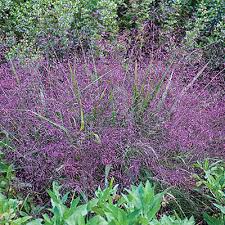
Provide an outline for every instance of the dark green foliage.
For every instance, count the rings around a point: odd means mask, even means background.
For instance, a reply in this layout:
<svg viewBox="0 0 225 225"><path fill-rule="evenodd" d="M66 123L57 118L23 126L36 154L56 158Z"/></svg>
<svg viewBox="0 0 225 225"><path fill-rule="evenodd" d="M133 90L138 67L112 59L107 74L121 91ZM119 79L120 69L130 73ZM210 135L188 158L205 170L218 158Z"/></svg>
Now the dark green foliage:
<svg viewBox="0 0 225 225"><path fill-rule="evenodd" d="M48 54L59 51L61 54L65 53L68 49L76 47L79 43L80 40L88 39L90 42L94 39L98 39L103 32L109 32L112 34L117 31L117 24L116 20L117 16L117 8L118 0L102 1L104 0L85 0L81 1L77 0L64 0L60 1L48 0L38 0L20 1L16 2L7 0L3 0L0 6L0 10L3 16L0 23L2 32L1 39L10 50L9 57L12 57L19 54L27 56L36 56L43 53Z"/></svg>
<svg viewBox="0 0 225 225"><path fill-rule="evenodd" d="M202 188L201 192L203 192L211 202L212 206L213 204L212 210L214 211L213 215L210 215L206 213L203 214L205 220L208 224L209 225L221 225L225 223L225 165L224 161L209 162L209 160L206 160L202 163L197 163L195 166L201 170L203 174L197 175L194 176L198 180L197 185L198 186Z"/></svg>
<svg viewBox="0 0 225 225"><path fill-rule="evenodd" d="M220 68L224 61L224 40L225 25L224 21L225 15L225 4L224 0L217 0L213 1L209 0L177 0L173 1L167 1L163 8L165 9L162 23L167 30L172 31L175 37L175 41L182 42L188 49L192 50L196 48L203 48L203 57L211 61L211 66L214 68Z"/></svg>
<svg viewBox="0 0 225 225"><path fill-rule="evenodd" d="M142 29L145 22L150 20L171 32L175 38L176 42L182 42L190 49L197 47L204 48L203 54L205 58L212 58L214 67L219 67L224 59L222 51L224 43L224 25L225 7L224 0L177 0L173 1L169 0L165 1L153 0L91 0L93 1L85 0L80 1L76 0L38 0L30 0L26 1L20 0L15 1L11 0L2 0L0 4L0 41L8 48L9 52L8 57L12 58L19 55L29 57L39 56L43 54L52 55L56 53L58 55L65 55L69 50L76 49L81 42L89 44L104 36L112 37L118 33L119 29Z"/></svg>
<svg viewBox="0 0 225 225"><path fill-rule="evenodd" d="M132 0L134 1L127 0L123 0L121 4L119 5L118 12L119 19L118 22L121 29L126 28L130 29L134 28L138 28L140 29L144 22L150 20L148 19L153 19L152 12L150 11L154 11L154 8L157 1L155 0Z"/></svg>

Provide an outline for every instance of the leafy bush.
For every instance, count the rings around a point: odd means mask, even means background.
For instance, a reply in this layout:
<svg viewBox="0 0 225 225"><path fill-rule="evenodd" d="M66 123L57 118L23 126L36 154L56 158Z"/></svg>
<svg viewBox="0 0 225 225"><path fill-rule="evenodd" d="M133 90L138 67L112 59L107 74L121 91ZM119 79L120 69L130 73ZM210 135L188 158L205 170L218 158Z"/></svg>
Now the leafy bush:
<svg viewBox="0 0 225 225"><path fill-rule="evenodd" d="M30 218L31 220L31 216L22 216L18 215L21 206L23 202L21 201L16 200L18 199L6 198L0 191L0 224L5 225L18 225L25 224Z"/></svg>
<svg viewBox="0 0 225 225"><path fill-rule="evenodd" d="M174 1L167 1L167 10L171 12L166 22L168 26L176 30L182 29L187 32L187 39L192 41L192 43L201 44L205 41L209 43L215 42L219 40L222 41L223 39L223 30L224 28L222 23L224 15L224 6L223 1L219 0L215 1L201 0L197 1L189 0L178 0Z"/></svg>
<svg viewBox="0 0 225 225"><path fill-rule="evenodd" d="M139 0L129 1L125 0L119 5L118 12L119 19L118 21L120 28L125 28L129 29L138 28L138 29L142 28L143 23L149 20L149 19L153 19L153 16L151 14L157 1L155 0Z"/></svg>
<svg viewBox="0 0 225 225"><path fill-rule="evenodd" d="M0 24L1 28L0 39L9 49L8 58L20 55L29 58L44 54L50 56L55 55L59 56L66 55L73 50L79 48L80 44L92 46L95 41L103 37L112 37L118 34L119 28L131 30L133 28L143 30L145 22L152 21L170 31L171 35L175 38L175 42L183 42L189 50L194 48L199 47L204 49L203 53L204 57L212 60L211 65L217 68L223 64L224 21L224 6L223 1L219 0L214 1L202 0L198 1L188 0L165 1L149 0L136 0L132 1L124 0L85 0L81 1L75 0L65 0L61 1L45 0L35 1L37 0L19 1L3 0L0 4L0 13L1 11Z"/></svg>
<svg viewBox="0 0 225 225"><path fill-rule="evenodd" d="M65 54L68 49L76 47L80 40L98 38L103 32L109 32L112 34L117 31L117 7L119 0L102 1L104 0L91 1L87 0L82 1L72 0L55 1L49 0L42 0L38 1L34 0L26 1L11 1L5 0L0 4L0 9L3 14L2 18L0 18L2 29L2 37L5 41L7 46L11 49L9 56L12 56L20 52L27 57L40 53L53 54L54 51Z"/></svg>
<svg viewBox="0 0 225 225"><path fill-rule="evenodd" d="M166 39L170 40L170 46L174 41L175 45L182 46L189 51L192 51L198 49L202 53L202 57L207 60L211 60L210 65L213 69L219 69L223 68L224 58L224 30L225 32L224 21L225 13L224 2L220 0L215 1L201 0L197 1L193 0L169 0L165 1L147 0L142 1L125 1L121 11L121 15L119 21L121 23L130 30L133 30L130 28L139 28L139 30L143 30L146 22L151 21L160 28L160 34L157 40L160 42ZM148 36L148 32L144 31L144 36ZM157 47L157 43L154 43L153 49ZM145 48L149 48L148 44ZM150 32L154 35L154 32ZM139 38L142 38L139 34Z"/></svg>
<svg viewBox="0 0 225 225"><path fill-rule="evenodd" d="M44 225L59 224L70 225L93 224L123 224L132 225L137 224L164 225L170 225L174 224L181 225L194 225L195 223L193 216L189 219L185 218L181 219L175 214L176 216L167 215L163 213L162 204L164 208L168 203L169 198L166 198L170 196L167 190L155 194L155 188L147 181L144 186L141 182L137 187L132 185L130 189L126 189L125 192L118 193L118 185L113 186L113 178L104 189L98 188L95 192L95 196L89 200L84 196L85 204L79 197L75 198L75 193L66 192L63 196L61 193L61 186L59 186L57 182L53 182L53 189L48 191L51 202L51 208L48 209L48 213L42 214L43 217L34 219L29 215L22 211L26 200L20 201L14 198L5 197L1 190L0 193L0 224L5 224L20 225L24 224L31 225ZM196 164L197 167L204 170L205 174L204 180L198 176L195 177L199 180L198 186L204 184L211 192L217 202L223 202L224 198L221 199L216 193L214 188L218 189L218 180L220 187L220 194L224 195L224 164L222 161L211 164L207 160L202 164ZM212 217L205 213L204 214L204 219L209 225L213 224L224 225L224 206L216 204L213 204L221 210L221 217ZM216 179L212 178L216 175Z"/></svg>
<svg viewBox="0 0 225 225"><path fill-rule="evenodd" d="M214 68L220 68L220 66L223 66L224 58L223 50L224 36L225 27L224 26L224 22L225 13L224 2L220 0L213 1L207 0L201 0L197 1L189 0L178 0L174 1L168 1L163 7L166 13L163 13L164 17L162 22L164 26L172 30L176 42L183 42L188 49L203 48L203 56L207 59L212 61L210 65Z"/></svg>
<svg viewBox="0 0 225 225"><path fill-rule="evenodd" d="M197 163L195 166L203 171L203 175L197 176L199 175L195 175L196 179L198 180L197 185L206 189L205 191L207 195L208 198L212 201L214 206L216 207L217 211L220 211L219 216L211 216L206 213L204 214L204 218L206 222L210 225L216 224L221 225L225 223L225 165L224 161L217 161L214 163L210 163L209 160L205 160L204 163ZM218 212L214 213L217 214Z"/></svg>
<svg viewBox="0 0 225 225"><path fill-rule="evenodd" d="M217 161L214 163L210 163L209 160L205 160L204 163L197 162L199 163L194 165L196 166L194 167L200 168L203 172L204 174L201 176L195 176L198 180L197 185L200 186L206 187L213 197L214 200L218 203L225 204L225 192L224 194L225 186L225 172L224 167L225 169L225 163L222 161Z"/></svg>

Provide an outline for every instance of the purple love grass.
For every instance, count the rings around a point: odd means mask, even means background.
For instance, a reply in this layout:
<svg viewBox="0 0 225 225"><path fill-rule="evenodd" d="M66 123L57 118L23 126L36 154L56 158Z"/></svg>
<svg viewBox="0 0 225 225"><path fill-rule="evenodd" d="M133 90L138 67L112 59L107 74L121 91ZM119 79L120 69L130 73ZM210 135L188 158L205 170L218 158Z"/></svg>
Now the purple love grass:
<svg viewBox="0 0 225 225"><path fill-rule="evenodd" d="M218 83L216 79L208 85L214 75L209 73L208 68L201 74L210 77L207 83L202 82L201 77L186 91L182 92L201 69L203 65L191 65L177 58L173 64L168 68L168 60L169 56L159 52L154 58L145 59L137 65L137 77L134 76L135 70L131 60L128 64L128 69L125 69L125 60L121 54L102 57L94 61L87 56L87 64L82 60L71 60L51 64L47 62L38 62L34 65L25 67L14 63L15 73L8 63L0 65L0 113L1 129L11 137L16 150L12 152L7 152L6 158L15 164L18 176L22 181L31 185L33 191L41 192L54 180L60 180L66 187L89 193L99 185L104 183L105 165L113 165L110 174L122 185L127 185L140 179L140 175L143 168L152 172L156 178L172 185L192 185L190 174L192 163L207 156L225 157L223 146L224 131L223 127L224 103L219 90L215 91L212 87ZM134 89L135 85L137 93L134 100ZM149 95L151 100L144 106ZM161 86L156 88L164 76Z"/></svg>

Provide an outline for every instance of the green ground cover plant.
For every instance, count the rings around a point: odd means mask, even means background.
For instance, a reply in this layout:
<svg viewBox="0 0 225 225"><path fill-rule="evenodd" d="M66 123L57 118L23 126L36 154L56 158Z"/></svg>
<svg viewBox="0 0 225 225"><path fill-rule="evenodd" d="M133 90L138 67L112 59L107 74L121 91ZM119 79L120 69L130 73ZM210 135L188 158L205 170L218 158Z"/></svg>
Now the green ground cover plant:
<svg viewBox="0 0 225 225"><path fill-rule="evenodd" d="M215 224L221 225L225 223L225 170L225 166L224 161L217 161L212 163L211 164L209 160L205 160L203 163L199 163L195 165L195 166L203 171L203 173L199 176L200 175L195 175L196 179L198 180L197 185L198 186L206 189L206 193L207 197L211 200L212 204L215 208L214 212L214 216L210 216L208 213L204 213L204 218L206 222L210 225Z"/></svg>

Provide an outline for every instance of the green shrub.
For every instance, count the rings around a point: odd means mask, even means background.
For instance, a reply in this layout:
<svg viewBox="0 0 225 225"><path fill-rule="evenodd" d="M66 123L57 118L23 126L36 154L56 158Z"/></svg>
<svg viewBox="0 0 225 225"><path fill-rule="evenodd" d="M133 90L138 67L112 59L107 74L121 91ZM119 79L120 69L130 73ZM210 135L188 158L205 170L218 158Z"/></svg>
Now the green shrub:
<svg viewBox="0 0 225 225"><path fill-rule="evenodd" d="M208 224L209 225L221 225L225 224L225 162L221 161L217 161L214 163L209 163L209 160L206 160L202 163L197 163L195 166L203 171L202 175L195 175L195 178L198 180L197 185L202 188L205 193L207 196L212 202L212 204L216 209L215 213L211 216L206 213L203 214L205 220Z"/></svg>
<svg viewBox="0 0 225 225"><path fill-rule="evenodd" d="M118 34L119 28L124 28L128 29L135 28L141 29L145 21L152 20L163 27L172 32L178 42L181 41L190 49L197 48L204 48L204 57L211 59L214 67L220 66L224 60L223 50L225 25L224 27L225 8L223 0L168 0L164 1L158 0L67 0L6 0L2 0L0 4L0 41L9 48L8 58L12 58L19 55L29 57L38 56L44 54L50 55L54 54L61 55L68 53L68 50L76 48L81 42L91 44L105 34L109 37L113 37Z"/></svg>
<svg viewBox="0 0 225 225"><path fill-rule="evenodd" d="M158 1L154 0L135 0L131 1L127 0L123 0L118 9L119 21L118 20L120 28L127 28L129 29L134 28L138 28L140 29L145 21L148 21L149 19L153 19L151 10L154 10L155 3Z"/></svg>
<svg viewBox="0 0 225 225"><path fill-rule="evenodd" d="M20 208L23 202L16 199L10 198L8 198L2 194L0 193L0 224L5 225L21 225L26 223L30 218L31 220L31 216L20 216L19 214Z"/></svg>
<svg viewBox="0 0 225 225"><path fill-rule="evenodd" d="M192 47L197 46L201 46L205 43L209 44L214 43L220 40L221 41L224 37L223 33L225 28L223 21L225 14L225 8L223 0L217 0L213 1L209 0L178 0L172 1L168 0L164 7L166 7L168 15L166 21L166 27L171 28L175 30L183 29L186 33L186 41L191 43Z"/></svg>
<svg viewBox="0 0 225 225"><path fill-rule="evenodd" d="M224 63L224 56L223 52L224 46L224 40L225 26L224 22L225 14L225 5L223 0L217 0L213 1L209 0L178 0L172 1L168 0L166 4L163 5L165 9L166 13L163 13L165 17L165 22L163 22L165 28L172 31L178 41L182 41L188 49L203 48L203 55L207 60L211 59L211 67L217 68Z"/></svg>
<svg viewBox="0 0 225 225"><path fill-rule="evenodd" d="M66 51L70 47L76 46L83 38L91 40L99 38L102 32L109 32L113 35L117 30L117 7L120 0L81 0L33 0L12 2L8 0L4 0L1 4L0 10L4 15L0 18L0 22L2 30L1 39L4 40L6 45L11 50L9 56L12 57L19 52L23 54L32 51L32 54L48 53L60 50L62 52Z"/></svg>
<svg viewBox="0 0 225 225"><path fill-rule="evenodd" d="M31 219L31 216L25 215L20 215L20 211L23 204L23 201L17 199L13 197L13 190L11 186L11 183L14 178L14 171L13 166L9 164L4 160L3 156L4 156L2 152L0 151L0 224L5 225L21 225L23 224L30 219ZM11 148L8 140L1 140L0 142L0 150L2 149L1 148Z"/></svg>
<svg viewBox="0 0 225 225"><path fill-rule="evenodd" d="M81 203L80 198L75 198L72 194L72 200L69 192L62 196L60 193L60 187L57 183L53 182L53 189L48 191L48 193L51 199L51 207L48 214L43 214L42 218L30 220L32 218L22 211L23 202L16 199L7 198L2 194L0 192L0 224L5 224L20 225L24 224L31 225L56 225L60 224L65 225L82 225L86 224L89 225L100 224L104 225L113 224L133 225L137 224L163 225L161 224L170 225L174 224L181 225L193 225L194 221L193 217L189 219L181 219L177 217L164 215L161 219L157 219L157 215L161 207L161 203L165 192L155 194L154 189L148 181L145 185L140 184L138 187L132 186L130 190L127 190L127 194L122 194L120 197L117 193L117 186L113 186L111 180L109 187L103 190L99 188L96 192L94 198L85 203Z"/></svg>

